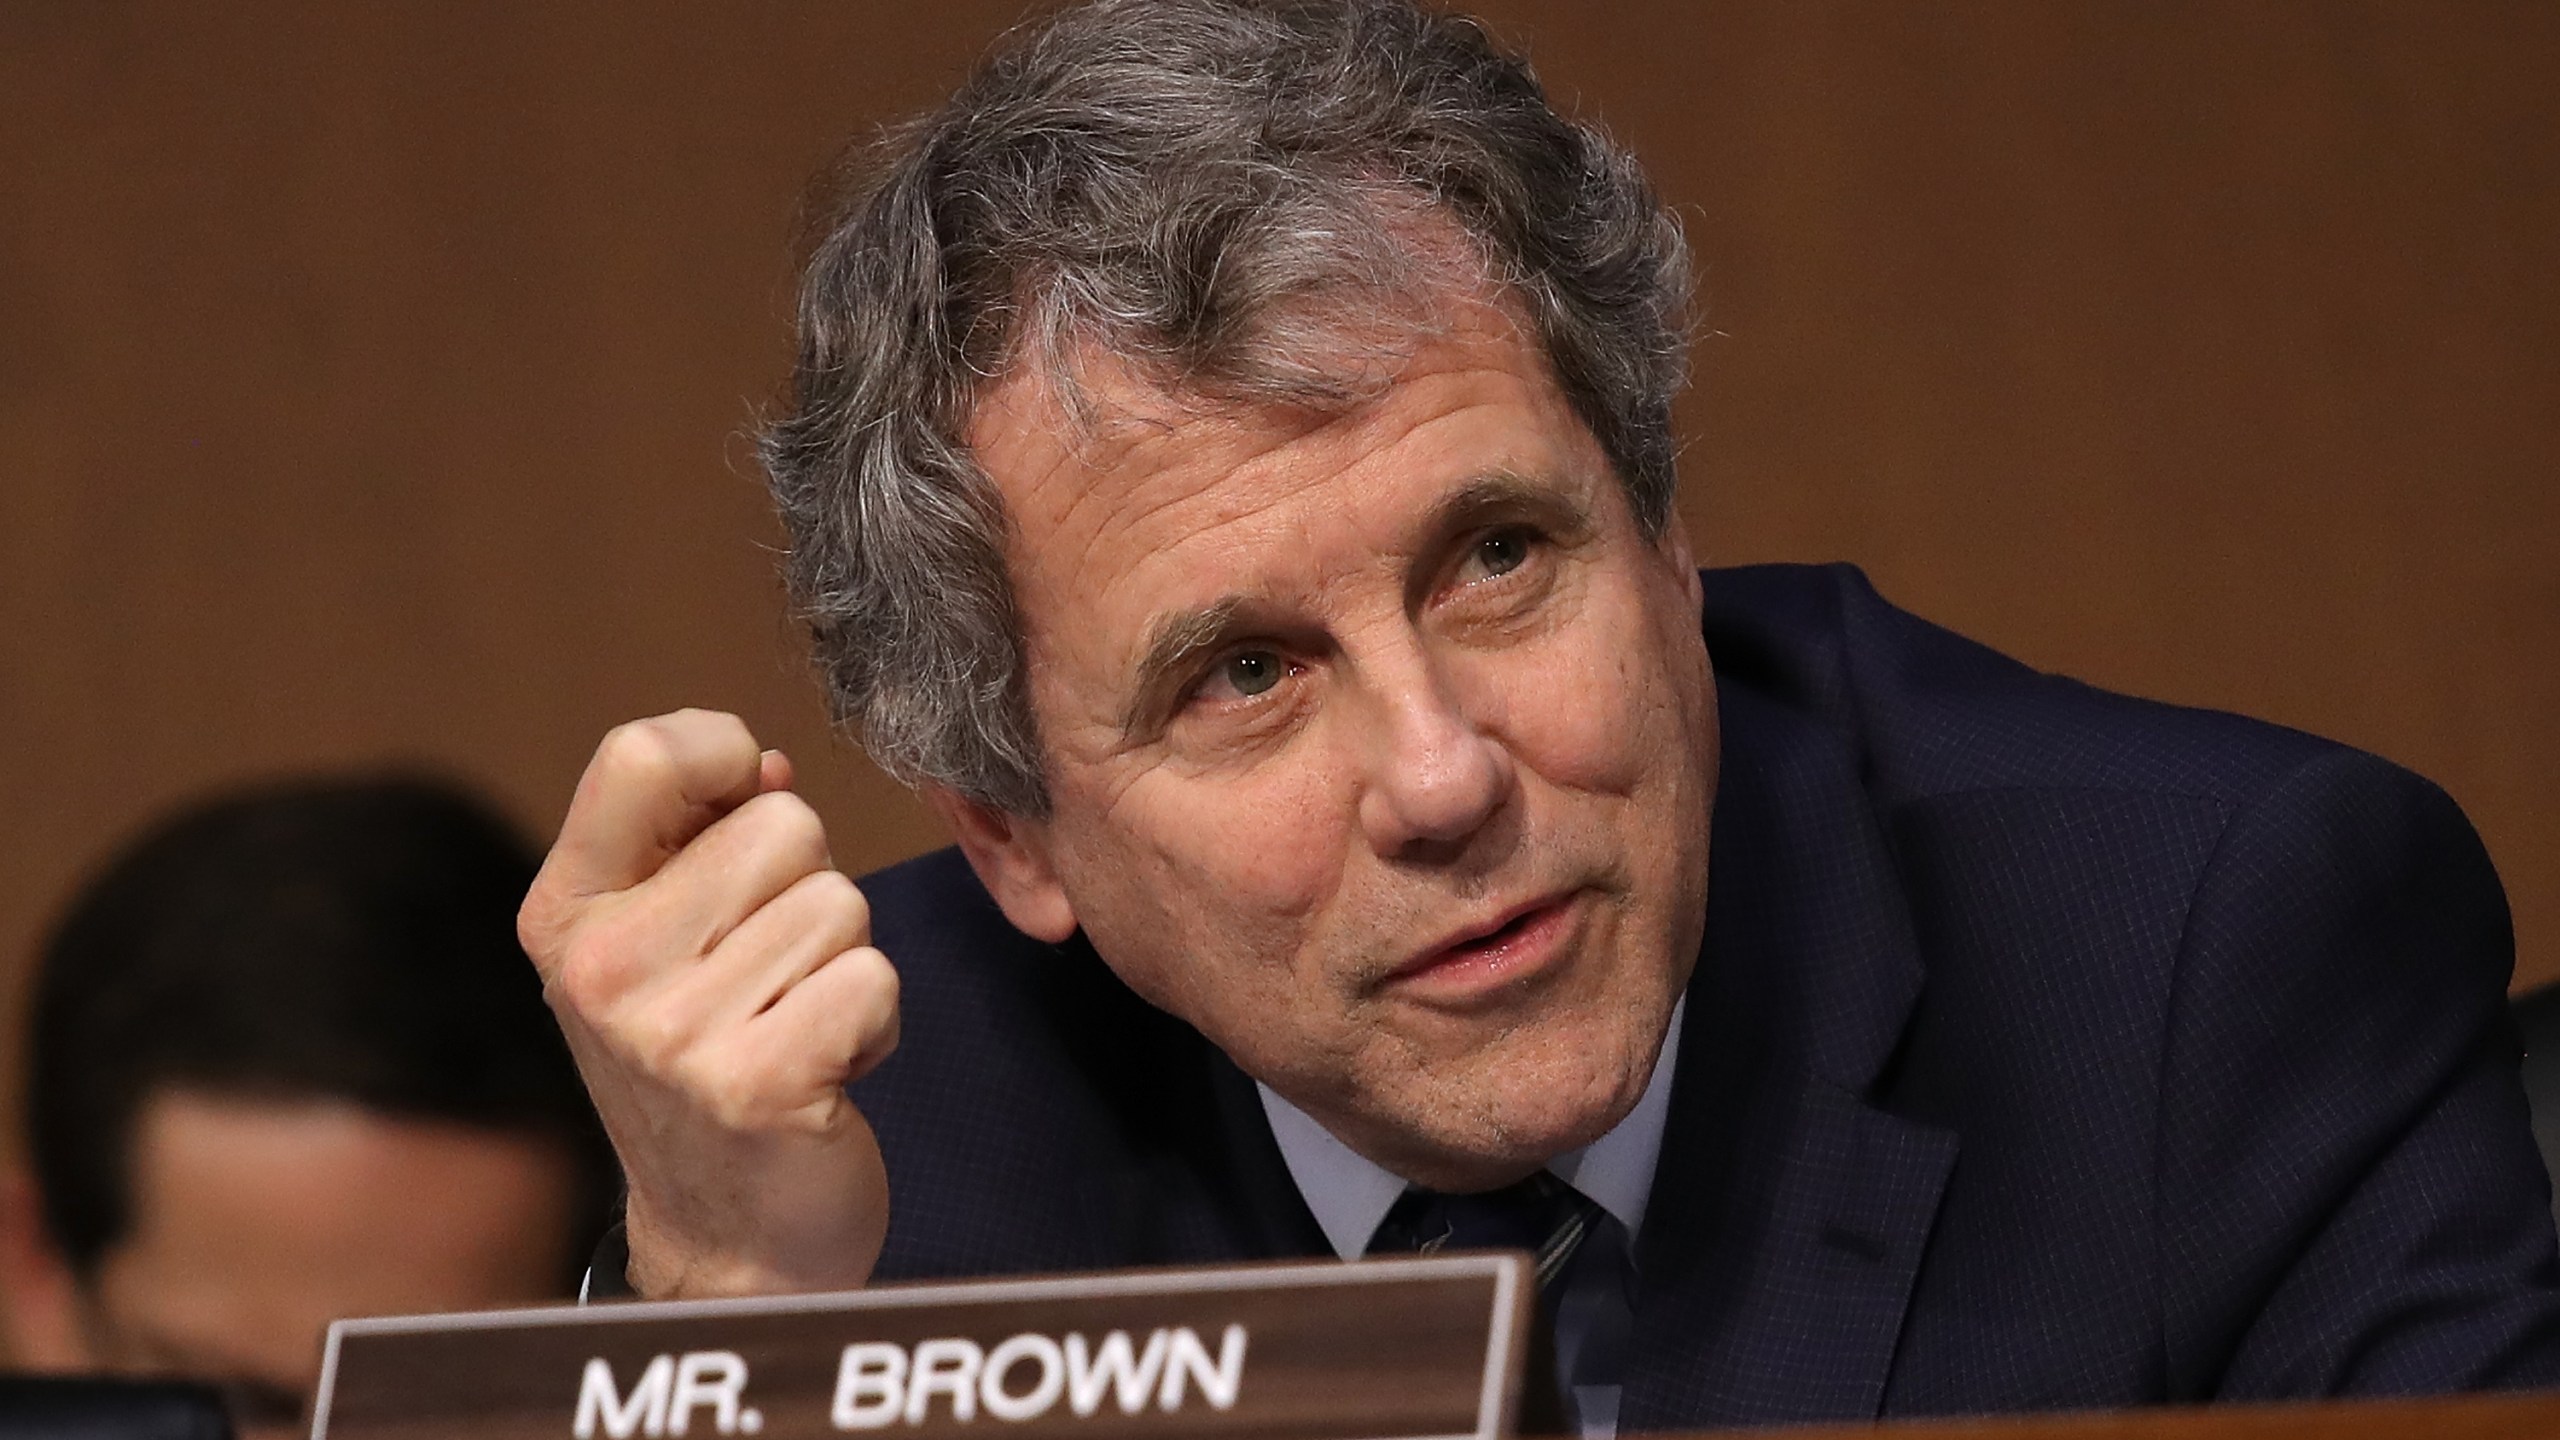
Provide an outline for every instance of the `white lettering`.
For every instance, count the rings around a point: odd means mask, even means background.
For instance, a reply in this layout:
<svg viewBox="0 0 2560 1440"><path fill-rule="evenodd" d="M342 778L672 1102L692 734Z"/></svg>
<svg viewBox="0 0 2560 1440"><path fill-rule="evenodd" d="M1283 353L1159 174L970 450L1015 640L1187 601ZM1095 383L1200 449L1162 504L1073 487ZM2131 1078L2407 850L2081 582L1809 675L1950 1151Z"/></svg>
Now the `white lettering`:
<svg viewBox="0 0 2560 1440"><path fill-rule="evenodd" d="M903 1346L865 1341L844 1347L831 1412L832 1424L839 1430L879 1428L895 1421L903 1410L908 1358Z"/></svg>
<svg viewBox="0 0 2560 1440"><path fill-rule="evenodd" d="M643 1431L651 1438L665 1435L667 1411L675 1363L672 1355L662 1354L651 1360L627 1397L618 1393L611 1366L602 1358L590 1358L584 1369L574 1427L576 1440L592 1440L600 1420L608 1440L626 1440Z"/></svg>
<svg viewBox="0 0 2560 1440"><path fill-rule="evenodd" d="M1167 1414L1181 1409L1194 1392L1218 1411L1232 1410L1240 1400L1249 1335L1244 1326L1229 1324L1221 1333L1215 1353L1192 1327L1152 1330L1141 1348L1125 1330L1112 1330L1096 1344L1079 1332L1059 1340L1033 1332L1017 1333L989 1349L960 1336L928 1339L911 1349L880 1341L846 1345L841 1355L830 1418L836 1430L847 1431L927 1423L936 1397L946 1397L954 1422L974 1422L980 1409L1009 1424L1040 1419L1066 1399L1077 1418L1092 1418L1110 1398L1124 1415L1140 1415L1151 1403ZM681 1369L654 1368L628 1399L615 1392L609 1371L592 1367L581 1401L579 1440L587 1440L599 1414L615 1440L628 1440L645 1418L651 1436L681 1436L695 1407L712 1405L722 1434L755 1433L764 1417L742 1404L748 1369L740 1356L725 1351L688 1354Z"/></svg>
<svg viewBox="0 0 2560 1440"><path fill-rule="evenodd" d="M670 1400L666 1434L685 1436L693 1409L707 1404L713 1408L715 1429L722 1435L738 1433L742 1395L749 1374L743 1358L730 1350L686 1353L677 1364Z"/></svg>
<svg viewBox="0 0 2560 1440"><path fill-rule="evenodd" d="M1070 1404L1077 1417L1089 1417L1099 1408L1106 1387L1114 1391L1123 1414L1138 1414L1157 1387L1157 1379L1165 1360L1168 1338L1164 1329L1154 1331L1142 1353L1133 1354L1132 1342L1125 1330L1108 1332L1098 1348L1089 1353L1084 1335L1072 1332L1065 1341Z"/></svg>
<svg viewBox="0 0 2560 1440"><path fill-rule="evenodd" d="M1057 1342L1037 1333L1025 1333L1012 1336L987 1353L980 1377L980 1397L987 1411L1009 1423L1034 1419L1051 1409L1066 1386L1066 1360ZM1030 1389L1016 1394L1006 1389L1006 1377L1021 1361L1036 1361L1039 1376Z"/></svg>
<svg viewBox="0 0 2560 1440"><path fill-rule="evenodd" d="M939 1338L922 1341L915 1347L906 1398L905 1419L910 1426L923 1424L935 1393L949 1395L954 1419L965 1423L975 1418L979 1375L985 1358L978 1344L963 1338Z"/></svg>
<svg viewBox="0 0 2560 1440"><path fill-rule="evenodd" d="M1183 1403L1186 1376L1196 1381L1202 1395L1219 1411L1231 1410L1238 1400L1247 1335L1242 1325L1229 1324L1223 1331L1220 1353L1213 1363L1198 1335L1187 1325L1173 1332L1159 1398L1160 1409L1171 1413Z"/></svg>

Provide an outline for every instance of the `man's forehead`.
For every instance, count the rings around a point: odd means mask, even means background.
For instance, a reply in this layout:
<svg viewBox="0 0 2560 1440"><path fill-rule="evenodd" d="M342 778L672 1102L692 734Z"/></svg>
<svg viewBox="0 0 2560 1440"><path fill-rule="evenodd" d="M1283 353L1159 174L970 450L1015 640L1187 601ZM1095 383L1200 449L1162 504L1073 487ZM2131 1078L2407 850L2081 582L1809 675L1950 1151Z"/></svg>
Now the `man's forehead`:
<svg viewBox="0 0 2560 1440"><path fill-rule="evenodd" d="M1037 294L1024 297L1024 318L996 378L976 395L963 439L982 467L995 475L1005 458L988 454L990 444L1025 429L1090 462L1150 441L1179 426L1196 435L1308 426L1352 414L1387 397L1419 357L1437 343L1458 340L1523 346L1542 370L1547 358L1523 296L1497 278L1472 240L1444 213L1417 204L1384 209L1377 222L1400 262L1402 284L1381 289L1376 281L1272 302L1252 314L1231 317L1222 341L1120 333L1107 324L1084 329Z"/></svg>
<svg viewBox="0 0 2560 1440"><path fill-rule="evenodd" d="M1341 478L1330 469L1289 462L1289 448L1317 432L1357 424L1358 411L1255 404L1172 393L1121 373L1085 391L1083 414L1070 412L1052 385L1034 379L1009 382L980 412L971 437L973 451L1007 513L1007 563L1018 588L1036 592L1067 584L1081 601L1093 599L1092 587L1136 570L1159 571L1197 544L1213 548L1257 514L1275 512L1302 490L1330 488Z"/></svg>
<svg viewBox="0 0 2560 1440"><path fill-rule="evenodd" d="M1026 533L1080 510L1085 524L1109 523L1109 501L1127 497L1095 494L1180 464L1189 492L1207 491L1261 454L1327 429L1356 434L1365 420L1382 412L1419 370L1450 367L1452 357L1552 384L1549 363L1514 295L1491 286L1444 287L1405 314L1378 317L1368 326L1334 325L1298 337L1299 345L1320 354L1331 379L1328 393L1259 394L1185 384L1181 376L1090 343L1042 360L1037 352L1022 355L977 398L963 440L996 488L1020 543Z"/></svg>
<svg viewBox="0 0 2560 1440"><path fill-rule="evenodd" d="M1289 411L1277 406L1184 392L1116 357L1088 351L1067 371L1017 365L986 391L974 411L966 440L973 456L1009 498L1056 468L1072 467L1092 476L1111 472L1178 433L1197 442L1269 429Z"/></svg>

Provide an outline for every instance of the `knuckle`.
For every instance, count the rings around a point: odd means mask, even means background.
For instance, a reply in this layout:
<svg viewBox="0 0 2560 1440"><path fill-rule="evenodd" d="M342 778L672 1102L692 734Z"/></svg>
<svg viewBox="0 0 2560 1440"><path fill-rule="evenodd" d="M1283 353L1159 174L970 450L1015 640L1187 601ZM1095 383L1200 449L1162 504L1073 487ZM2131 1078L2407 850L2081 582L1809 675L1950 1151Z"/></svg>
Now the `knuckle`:
<svg viewBox="0 0 2560 1440"><path fill-rule="evenodd" d="M754 812L754 823L761 842L783 855L808 862L812 869L824 864L827 853L827 838L824 822L807 802L792 792L776 791L758 796L748 805Z"/></svg>
<svg viewBox="0 0 2560 1440"><path fill-rule="evenodd" d="M794 1053L777 1063L777 1089L781 1099L771 1107L771 1119L778 1121L809 1117L813 1110L823 1111L828 1101L841 1097L847 1069L841 1057L830 1054L822 1047L813 1047Z"/></svg>
<svg viewBox="0 0 2560 1440"><path fill-rule="evenodd" d="M620 951L590 931L574 935L561 952L554 988L574 1012L592 1019L606 1012L622 987L623 968Z"/></svg>
<svg viewBox="0 0 2560 1440"><path fill-rule="evenodd" d="M628 1009L611 1029L616 1039L643 1071L691 1094L699 1083L700 1056L691 1043L691 1031L664 1007L646 1006Z"/></svg>
<svg viewBox="0 0 2560 1440"><path fill-rule="evenodd" d="M867 898L853 881L838 870L827 868L815 872L801 883L809 887L811 900L831 919L840 922L839 928L857 936L867 931L870 914Z"/></svg>
<svg viewBox="0 0 2560 1440"><path fill-rule="evenodd" d="M720 1067L698 1049L669 1054L664 1072L664 1079L695 1106L720 1119L728 1094Z"/></svg>
<svg viewBox="0 0 2560 1440"><path fill-rule="evenodd" d="M670 733L680 733L688 752L727 775L743 767L751 771L757 764L761 748L744 720L732 712L689 707L664 718Z"/></svg>
<svg viewBox="0 0 2560 1440"><path fill-rule="evenodd" d="M741 717L732 712L702 707L687 707L674 712L666 718L671 722L684 725L699 732L707 739L728 747L742 744L752 747L755 743L749 728Z"/></svg>
<svg viewBox="0 0 2560 1440"><path fill-rule="evenodd" d="M617 787L663 785L673 782L677 766L673 744L661 720L651 719L627 722L608 731L600 743L591 767L603 782Z"/></svg>
<svg viewBox="0 0 2560 1440"><path fill-rule="evenodd" d="M538 880L520 905L516 918L516 934L519 945L538 965L559 958L563 925L558 903Z"/></svg>
<svg viewBox="0 0 2560 1440"><path fill-rule="evenodd" d="M882 951L866 946L849 953L865 993L894 1014L899 1004L901 985L900 974Z"/></svg>
<svg viewBox="0 0 2560 1440"><path fill-rule="evenodd" d="M755 1128L753 1118L735 1086L714 1083L698 1095L705 1113L722 1128L733 1131L743 1131Z"/></svg>
<svg viewBox="0 0 2560 1440"><path fill-rule="evenodd" d="M706 1111L719 1125L731 1130L746 1131L764 1128L769 1122L769 1107L760 1086L739 1066L705 1064L695 1093Z"/></svg>
<svg viewBox="0 0 2560 1440"><path fill-rule="evenodd" d="M627 905L602 913L592 913L570 931L563 947L564 963L573 963L590 973L592 981L610 987L597 997L608 1001L645 969L654 950L662 943L649 924L646 917Z"/></svg>
<svg viewBox="0 0 2560 1440"><path fill-rule="evenodd" d="M849 1008L851 1021L845 1035L848 1080L866 1074L896 1051L901 1033L900 979L883 952L866 947L843 956L848 987L853 992Z"/></svg>

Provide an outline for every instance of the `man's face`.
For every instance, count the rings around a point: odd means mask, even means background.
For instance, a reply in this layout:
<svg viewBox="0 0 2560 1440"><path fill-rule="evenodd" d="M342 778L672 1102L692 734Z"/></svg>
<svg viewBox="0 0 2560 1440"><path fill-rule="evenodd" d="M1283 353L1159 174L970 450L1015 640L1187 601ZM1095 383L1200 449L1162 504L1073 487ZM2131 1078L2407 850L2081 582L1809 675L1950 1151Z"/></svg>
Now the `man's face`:
<svg viewBox="0 0 2560 1440"><path fill-rule="evenodd" d="M1502 1184L1605 1132L1640 1096L1702 932L1717 727L1695 574L1680 530L1646 540L1605 457L1504 304L1456 296L1447 328L1420 342L1381 398L1342 415L1188 405L1099 365L1088 381L1102 425L1077 427L1035 379L1009 381L984 406L970 440L1014 520L1012 566L1054 810L1044 821L1006 823L1034 881L995 883L1009 910L1059 937L1078 924L1117 973L1366 1155L1414 1181L1456 1190Z"/></svg>
<svg viewBox="0 0 2560 1440"><path fill-rule="evenodd" d="M183 1376L226 1384L248 1435L300 1433L300 1413L316 1376L323 1330L330 1321L350 1316L473 1309L554 1297L563 1271L573 1190L566 1156L542 1140L447 1123L401 1119L340 1104L231 1100L177 1092L158 1095L144 1110L133 1141L131 1231L104 1255L87 1293L90 1364L106 1370Z"/></svg>

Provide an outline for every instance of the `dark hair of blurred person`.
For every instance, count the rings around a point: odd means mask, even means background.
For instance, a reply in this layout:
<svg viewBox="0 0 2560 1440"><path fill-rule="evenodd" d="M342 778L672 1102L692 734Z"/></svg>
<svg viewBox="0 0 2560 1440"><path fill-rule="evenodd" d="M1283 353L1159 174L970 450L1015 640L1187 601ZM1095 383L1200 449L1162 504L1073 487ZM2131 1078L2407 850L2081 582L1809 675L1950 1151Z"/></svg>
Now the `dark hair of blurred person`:
<svg viewBox="0 0 2560 1440"><path fill-rule="evenodd" d="M245 1426L292 1423L316 1372L322 1327L339 1316L464 1309L569 1296L611 1197L613 1162L512 925L535 862L519 836L476 801L436 781L386 778L286 783L210 801L160 825L117 856L71 903L40 953L30 1013L25 1096L27 1173L0 1192L0 1277L13 1358L29 1368L188 1375L225 1384Z"/></svg>

